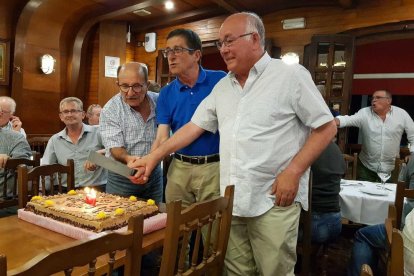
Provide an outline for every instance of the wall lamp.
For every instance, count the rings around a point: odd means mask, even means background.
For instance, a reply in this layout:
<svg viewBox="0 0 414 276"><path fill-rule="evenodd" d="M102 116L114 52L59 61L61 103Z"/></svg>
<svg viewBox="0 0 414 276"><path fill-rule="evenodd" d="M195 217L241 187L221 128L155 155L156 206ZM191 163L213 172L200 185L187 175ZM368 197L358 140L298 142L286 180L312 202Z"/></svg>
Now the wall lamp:
<svg viewBox="0 0 414 276"><path fill-rule="evenodd" d="M45 74L50 74L54 72L55 71L54 66L55 68L56 59L55 59L49 54L45 54L40 57L40 67L41 71Z"/></svg>
<svg viewBox="0 0 414 276"><path fill-rule="evenodd" d="M299 17L301 18L286 19L281 21L284 30L295 29L302 29L306 27L306 21L304 17Z"/></svg>

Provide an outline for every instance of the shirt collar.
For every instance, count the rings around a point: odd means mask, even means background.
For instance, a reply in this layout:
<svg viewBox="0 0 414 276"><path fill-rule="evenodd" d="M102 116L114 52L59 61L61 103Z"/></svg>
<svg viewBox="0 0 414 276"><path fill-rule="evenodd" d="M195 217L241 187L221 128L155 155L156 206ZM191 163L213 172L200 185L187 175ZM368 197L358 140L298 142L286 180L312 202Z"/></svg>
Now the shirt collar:
<svg viewBox="0 0 414 276"><path fill-rule="evenodd" d="M84 133L92 132L91 131L93 127L94 126L87 125L83 123L82 124L82 129L81 133L79 137L79 139L83 137ZM70 140L67 134L67 129L66 126L63 130L58 133L58 136L65 139L70 141Z"/></svg>
<svg viewBox="0 0 414 276"><path fill-rule="evenodd" d="M268 55L269 54L265 51L261 58L256 62L250 70L249 74L249 78L251 76L255 76L259 75L264 72L268 64L271 60L272 58ZM234 81L236 81L236 78L234 73L233 72L229 72L229 77Z"/></svg>
<svg viewBox="0 0 414 276"><path fill-rule="evenodd" d="M199 72L198 77L196 83L196 84L204 82L206 78L206 72L201 65L200 67L199 65ZM182 83L178 77L175 79L177 80L177 84L176 84L179 90L179 91L183 91L189 87L187 85Z"/></svg>

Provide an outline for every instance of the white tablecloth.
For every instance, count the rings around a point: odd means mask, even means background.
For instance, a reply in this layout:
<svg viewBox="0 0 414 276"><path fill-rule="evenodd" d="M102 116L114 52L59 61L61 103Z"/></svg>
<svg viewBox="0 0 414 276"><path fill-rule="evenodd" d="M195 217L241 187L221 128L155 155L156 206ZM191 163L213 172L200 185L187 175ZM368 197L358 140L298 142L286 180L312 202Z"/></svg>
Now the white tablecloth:
<svg viewBox="0 0 414 276"><path fill-rule="evenodd" d="M389 183L385 184L387 195L374 195L361 192L361 188L366 187L363 189L377 189L377 183L363 181L347 180L341 180L340 202L342 218L343 217L357 223L371 225L383 223L388 215L388 208L389 204L394 204L395 200L396 184Z"/></svg>

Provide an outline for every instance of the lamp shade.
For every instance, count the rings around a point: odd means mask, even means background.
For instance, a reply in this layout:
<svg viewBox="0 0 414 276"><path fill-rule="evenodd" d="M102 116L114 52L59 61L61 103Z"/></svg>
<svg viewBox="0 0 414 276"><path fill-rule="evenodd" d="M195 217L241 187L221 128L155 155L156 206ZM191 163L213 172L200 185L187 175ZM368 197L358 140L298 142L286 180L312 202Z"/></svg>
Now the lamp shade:
<svg viewBox="0 0 414 276"><path fill-rule="evenodd" d="M55 70L54 68L56 60L49 54L45 54L41 56L40 61L40 67L41 71L45 74L51 74Z"/></svg>

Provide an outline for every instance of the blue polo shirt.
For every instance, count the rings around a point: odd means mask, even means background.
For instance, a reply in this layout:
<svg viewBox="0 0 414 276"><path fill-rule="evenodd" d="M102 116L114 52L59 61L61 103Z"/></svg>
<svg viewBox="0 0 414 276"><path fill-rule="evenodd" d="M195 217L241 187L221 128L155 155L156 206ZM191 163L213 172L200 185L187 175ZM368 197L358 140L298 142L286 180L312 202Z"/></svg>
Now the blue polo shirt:
<svg viewBox="0 0 414 276"><path fill-rule="evenodd" d="M156 117L158 124L169 124L173 133L190 121L196 109L203 99L207 97L211 92L216 83L227 74L222 71L205 70L200 66L199 76L195 85L191 88L184 84L177 78L161 90L157 103L156 112ZM193 156L203 156L219 153L219 133L214 134L206 130L201 136L188 146L176 152L184 155Z"/></svg>

